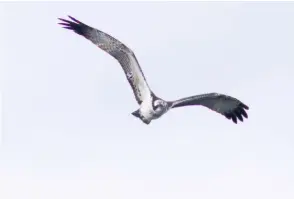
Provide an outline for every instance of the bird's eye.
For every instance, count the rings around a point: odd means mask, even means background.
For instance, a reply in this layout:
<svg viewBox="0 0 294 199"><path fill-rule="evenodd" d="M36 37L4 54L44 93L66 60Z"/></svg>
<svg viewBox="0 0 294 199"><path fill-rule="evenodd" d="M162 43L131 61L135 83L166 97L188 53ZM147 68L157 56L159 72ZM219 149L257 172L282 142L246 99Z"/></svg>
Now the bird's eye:
<svg viewBox="0 0 294 199"><path fill-rule="evenodd" d="M158 109L160 106L160 104L154 104L154 109Z"/></svg>
<svg viewBox="0 0 294 199"><path fill-rule="evenodd" d="M154 108L155 110L161 108L162 108L163 105L159 102L155 102L154 104Z"/></svg>

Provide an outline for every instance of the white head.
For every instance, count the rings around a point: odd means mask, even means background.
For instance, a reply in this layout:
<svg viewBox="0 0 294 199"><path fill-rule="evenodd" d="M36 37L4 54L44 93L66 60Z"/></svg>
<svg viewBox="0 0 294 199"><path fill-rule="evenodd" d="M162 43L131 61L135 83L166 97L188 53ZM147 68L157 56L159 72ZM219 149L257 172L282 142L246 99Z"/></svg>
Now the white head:
<svg viewBox="0 0 294 199"><path fill-rule="evenodd" d="M164 102L166 101L160 99L156 99L153 103L153 108L155 112L156 115L161 115L167 111L168 110L168 106L167 102Z"/></svg>

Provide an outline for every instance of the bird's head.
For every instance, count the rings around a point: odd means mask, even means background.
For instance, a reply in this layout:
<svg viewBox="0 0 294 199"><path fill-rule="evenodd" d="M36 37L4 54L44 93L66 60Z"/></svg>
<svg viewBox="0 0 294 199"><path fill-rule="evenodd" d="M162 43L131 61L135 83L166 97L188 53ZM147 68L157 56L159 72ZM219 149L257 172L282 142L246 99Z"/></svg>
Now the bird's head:
<svg viewBox="0 0 294 199"><path fill-rule="evenodd" d="M154 111L157 113L162 113L166 110L167 104L165 101L158 99L154 101L153 104Z"/></svg>

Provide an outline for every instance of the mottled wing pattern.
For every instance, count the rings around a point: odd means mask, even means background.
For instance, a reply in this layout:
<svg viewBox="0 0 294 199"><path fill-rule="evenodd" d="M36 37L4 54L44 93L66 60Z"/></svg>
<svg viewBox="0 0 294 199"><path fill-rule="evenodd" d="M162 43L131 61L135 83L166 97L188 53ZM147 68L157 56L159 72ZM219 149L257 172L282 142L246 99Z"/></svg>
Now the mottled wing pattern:
<svg viewBox="0 0 294 199"><path fill-rule="evenodd" d="M101 49L109 54L113 57L119 62L122 67L124 71L128 81L132 88L136 99L139 104L141 104L143 100L151 95L151 92L138 62L132 50L118 40L111 36L106 33L91 27L85 24L70 16L68 16L72 21L60 18L58 19L63 22L58 24L65 26L64 28L72 30L76 33L83 36Z"/></svg>
<svg viewBox="0 0 294 199"><path fill-rule="evenodd" d="M246 112L249 108L249 107L237 99L233 98L233 97L221 94L215 93L207 93L209 94L198 95L185 98L177 100L173 102L172 103L172 108L194 105L201 105L206 107L214 111L223 115L228 119L232 119L233 123L237 123L237 120L243 121L243 117L248 118L248 116Z"/></svg>

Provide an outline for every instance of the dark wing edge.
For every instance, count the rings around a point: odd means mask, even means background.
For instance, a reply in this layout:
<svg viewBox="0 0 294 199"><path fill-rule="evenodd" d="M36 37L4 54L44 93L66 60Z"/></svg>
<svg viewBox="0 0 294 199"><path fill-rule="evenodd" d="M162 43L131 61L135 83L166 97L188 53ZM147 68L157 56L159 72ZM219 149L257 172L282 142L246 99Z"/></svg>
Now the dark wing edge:
<svg viewBox="0 0 294 199"><path fill-rule="evenodd" d="M128 81L131 86L137 102L141 104L145 95L152 93L149 87L143 72L140 66L136 57L131 49L115 38L106 33L85 24L71 16L68 16L72 21L61 18L57 18L63 22L57 24L62 25L66 29L72 30L76 33L84 37L116 59L122 67L124 71Z"/></svg>
<svg viewBox="0 0 294 199"><path fill-rule="evenodd" d="M67 29L72 30L76 33L84 37L92 42L100 48L105 51L111 54L110 50L118 50L123 51L126 53L133 53L130 49L117 39L106 33L90 26L84 23L69 15L68 16L72 21L65 19L61 18L57 18L62 22L57 23L63 26L63 28ZM102 48L104 47L100 44L110 45L108 46L112 45L114 49L106 48Z"/></svg>
<svg viewBox="0 0 294 199"><path fill-rule="evenodd" d="M67 16L73 21L65 20L67 19L57 18L61 21L64 21L61 23L57 23L64 26L63 28L67 29L72 30L76 33L78 34L86 37L87 33L88 32L92 30L90 29L94 29L89 26L70 16Z"/></svg>
<svg viewBox="0 0 294 199"><path fill-rule="evenodd" d="M185 98L184 98L174 101L171 102L171 108L183 107L184 106L199 105L204 106L224 116L228 119L233 121L236 125L238 121L238 120L242 122L243 122L244 118L248 118L248 114L247 114L246 110L249 110L249 106L248 106L239 100L230 96L222 94L214 93L207 93L209 94L197 95L193 96Z"/></svg>

